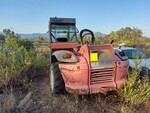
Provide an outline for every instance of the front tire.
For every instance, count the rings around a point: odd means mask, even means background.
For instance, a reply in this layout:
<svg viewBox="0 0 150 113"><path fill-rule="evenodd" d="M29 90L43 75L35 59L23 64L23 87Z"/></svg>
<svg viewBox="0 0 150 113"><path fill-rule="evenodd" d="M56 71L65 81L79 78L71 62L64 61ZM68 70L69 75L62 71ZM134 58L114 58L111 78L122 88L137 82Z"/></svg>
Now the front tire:
<svg viewBox="0 0 150 113"><path fill-rule="evenodd" d="M54 94L63 94L65 90L65 84L63 79L59 68L58 63L52 63L51 66L50 75L50 79L51 93Z"/></svg>

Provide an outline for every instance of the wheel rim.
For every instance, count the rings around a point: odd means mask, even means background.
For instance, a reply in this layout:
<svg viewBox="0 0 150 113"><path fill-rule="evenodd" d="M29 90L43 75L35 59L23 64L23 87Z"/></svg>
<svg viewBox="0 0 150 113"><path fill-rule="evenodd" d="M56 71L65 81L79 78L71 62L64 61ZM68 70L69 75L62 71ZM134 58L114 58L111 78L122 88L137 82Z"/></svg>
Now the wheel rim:
<svg viewBox="0 0 150 113"><path fill-rule="evenodd" d="M50 79L51 89L53 92L54 86L54 81L53 70L51 70Z"/></svg>

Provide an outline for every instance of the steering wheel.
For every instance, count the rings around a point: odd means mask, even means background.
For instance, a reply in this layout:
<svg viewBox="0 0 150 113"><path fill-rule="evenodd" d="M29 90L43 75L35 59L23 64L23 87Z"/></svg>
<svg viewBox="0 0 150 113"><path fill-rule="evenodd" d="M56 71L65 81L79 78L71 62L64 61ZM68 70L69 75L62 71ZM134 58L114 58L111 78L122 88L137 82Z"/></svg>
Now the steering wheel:
<svg viewBox="0 0 150 113"><path fill-rule="evenodd" d="M83 29L82 31L81 29L80 35L82 46L84 44L83 39L86 35L91 35L92 40L91 40L90 44L93 45L94 45L95 39L94 34L91 30L87 29Z"/></svg>

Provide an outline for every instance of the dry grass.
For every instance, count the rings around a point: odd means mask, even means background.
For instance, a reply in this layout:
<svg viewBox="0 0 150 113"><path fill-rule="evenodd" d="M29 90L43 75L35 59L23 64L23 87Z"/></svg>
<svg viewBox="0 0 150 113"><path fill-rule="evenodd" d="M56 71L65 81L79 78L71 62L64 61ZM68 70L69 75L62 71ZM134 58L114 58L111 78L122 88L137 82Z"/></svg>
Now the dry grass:
<svg viewBox="0 0 150 113"><path fill-rule="evenodd" d="M0 113L13 113L11 112L18 113L142 113L146 113L150 112L150 100L147 102L142 104L134 105L121 100L121 99L117 94L116 92L111 92L106 95L100 94L89 95L81 96L71 94L61 95L52 96L50 92L49 79L49 66L47 66L47 68L40 73L32 80L33 82L31 83L33 94L31 98L21 109L18 109L17 107L22 99L27 95L29 91L21 87L23 86L16 87L9 93L4 92L0 94Z"/></svg>
<svg viewBox="0 0 150 113"><path fill-rule="evenodd" d="M14 92L13 91L14 95L6 96L5 97L3 102L7 102L4 104L0 104L1 108L0 107L0 113L11 113L12 109L14 109L14 112L21 113L142 113L148 113L150 110L150 101L146 103L138 105L133 105L129 103L127 103L121 100L119 96L115 92L111 92L106 95L100 94L89 95L81 96L71 94L59 95L52 96L50 93L49 80L49 71L45 71L49 68L47 67L43 72L34 79L33 80L32 84L33 88L33 94L30 100L24 105L22 109L17 109L16 107L23 98L29 93L22 90L17 90L20 88L16 88ZM7 104L10 107L6 107ZM5 109L5 110L2 109L6 108ZM7 100L9 101L4 101Z"/></svg>
<svg viewBox="0 0 150 113"><path fill-rule="evenodd" d="M8 92L4 92L4 94L0 94L0 101L1 99L0 104L0 113L7 113L12 112L15 108L16 104L16 100L13 92L12 91L12 87L11 90Z"/></svg>

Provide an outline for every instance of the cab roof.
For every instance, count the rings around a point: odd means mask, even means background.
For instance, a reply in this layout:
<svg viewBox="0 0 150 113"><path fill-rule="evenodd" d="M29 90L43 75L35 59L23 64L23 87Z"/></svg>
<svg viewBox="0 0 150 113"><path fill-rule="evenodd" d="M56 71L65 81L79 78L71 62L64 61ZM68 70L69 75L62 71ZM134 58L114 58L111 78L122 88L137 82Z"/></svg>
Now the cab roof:
<svg viewBox="0 0 150 113"><path fill-rule="evenodd" d="M75 27L76 22L75 18L61 18L54 17L50 18L50 23L48 24L53 25L74 25Z"/></svg>

